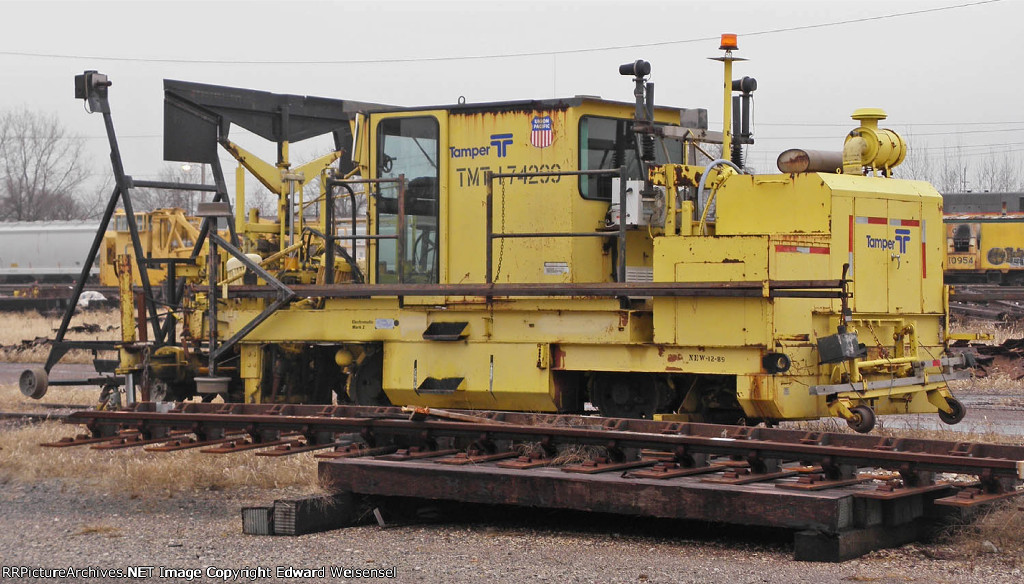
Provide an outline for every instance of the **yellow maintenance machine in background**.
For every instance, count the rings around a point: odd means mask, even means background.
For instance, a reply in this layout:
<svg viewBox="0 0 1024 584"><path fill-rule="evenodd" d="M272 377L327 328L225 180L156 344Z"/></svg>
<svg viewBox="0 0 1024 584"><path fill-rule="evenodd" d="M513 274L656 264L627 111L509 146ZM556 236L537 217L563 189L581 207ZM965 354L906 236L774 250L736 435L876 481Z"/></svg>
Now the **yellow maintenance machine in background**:
<svg viewBox="0 0 1024 584"><path fill-rule="evenodd" d="M342 149L296 170L287 161L288 140L278 139L278 164L262 163L220 134L217 141L279 196L279 215L272 225L216 204L202 209L207 221L235 221L239 244L214 236L213 262L200 262L180 311L186 324L180 344L157 347L128 343L122 346L122 371L137 384L163 383L168 398L202 395L246 402L300 401L561 412L583 411L589 402L604 415L750 423L841 416L860 432L872 429L877 414L936 413L947 423L958 423L965 411L946 384L965 375L963 358L946 354L945 246L940 196L928 183L891 178L907 147L895 132L878 128L881 110L859 110L840 155L779 174L750 174L742 167L742 145L752 143L748 120L753 78L731 79L735 36L723 36L726 121L722 132L709 131L706 111L655 106L648 62L638 61L619 68L635 82L633 104L590 97L408 108L340 102L321 119L341 120ZM303 186L319 178L320 196L303 195ZM339 201L349 201L356 214L338 217ZM719 144L730 159L711 159Z"/></svg>
<svg viewBox="0 0 1024 584"><path fill-rule="evenodd" d="M1020 286L1024 284L1024 220L1024 213L995 213L952 214L945 216L945 235L947 257L946 270L946 280L950 283L988 283Z"/></svg>
<svg viewBox="0 0 1024 584"><path fill-rule="evenodd" d="M135 220L143 247L147 258L189 258L199 235L199 223L196 218L187 216L181 208L168 208L135 213ZM126 216L123 209L118 209L113 216L113 225L104 235L100 257L100 284L104 286L118 286L117 257L123 255L135 259ZM167 276L167 267L156 264L148 268L150 281L154 284L163 283ZM141 285L140 275L136 273L134 277L134 285Z"/></svg>

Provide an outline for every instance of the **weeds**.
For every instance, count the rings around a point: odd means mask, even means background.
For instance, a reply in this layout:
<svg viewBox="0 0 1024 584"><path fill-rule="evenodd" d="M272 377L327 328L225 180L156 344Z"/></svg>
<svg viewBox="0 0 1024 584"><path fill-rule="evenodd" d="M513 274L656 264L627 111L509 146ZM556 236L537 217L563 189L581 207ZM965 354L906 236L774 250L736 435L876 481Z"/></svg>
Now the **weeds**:
<svg viewBox="0 0 1024 584"><path fill-rule="evenodd" d="M988 506L981 510L974 520L968 523L957 522L950 525L945 531L941 540L952 545L966 555L974 555L982 553L1000 553L1019 558L1024 551L1024 509L1018 499L1009 499Z"/></svg>

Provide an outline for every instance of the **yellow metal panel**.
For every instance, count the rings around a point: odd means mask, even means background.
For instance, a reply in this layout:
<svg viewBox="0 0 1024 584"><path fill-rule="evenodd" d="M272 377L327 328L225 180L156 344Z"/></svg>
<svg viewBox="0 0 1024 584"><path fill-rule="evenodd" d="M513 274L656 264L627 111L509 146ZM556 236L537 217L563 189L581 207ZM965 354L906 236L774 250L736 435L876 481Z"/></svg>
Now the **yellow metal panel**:
<svg viewBox="0 0 1024 584"><path fill-rule="evenodd" d="M385 351L383 383L386 393L393 404L486 409L508 409L534 411L557 411L546 357L542 354L550 350L546 344L510 344L500 343L478 344L462 342L423 342L419 343L397 343L388 345ZM465 378L457 391L447 394L416 393L415 389L428 377L441 378Z"/></svg>
<svg viewBox="0 0 1024 584"><path fill-rule="evenodd" d="M854 281L852 307L855 312L885 312L888 307L888 296L890 292L888 282L889 264L894 261L890 258L890 251L882 244L889 241L888 208L886 199L861 197L855 200L854 206L852 247L854 258L850 275Z"/></svg>
<svg viewBox="0 0 1024 584"><path fill-rule="evenodd" d="M654 241L654 282L685 282L762 281L768 278L768 238L760 236L733 236L729 237L681 237L659 238Z"/></svg>
<svg viewBox="0 0 1024 584"><path fill-rule="evenodd" d="M923 268L923 277L920 285L921 293L921 303L920 310L924 312L942 314L946 312L944 304L944 250L941 197L927 196L921 199L922 222L921 229L922 239L921 243Z"/></svg>
<svg viewBox="0 0 1024 584"><path fill-rule="evenodd" d="M766 324L771 322L771 309L766 300L758 298L681 298L676 300L675 344L715 347L738 346L771 346L771 332Z"/></svg>
<svg viewBox="0 0 1024 584"><path fill-rule="evenodd" d="M833 253L833 269L838 271L842 263L851 262L854 282L852 308L860 312L883 312L891 309L903 312L942 312L941 283L944 248L940 195L925 182L857 176L820 174L821 180L834 191L835 200L833 251L838 252L846 238L847 258L844 262L840 253Z"/></svg>
<svg viewBox="0 0 1024 584"><path fill-rule="evenodd" d="M674 344L676 340L676 323L677 325L676 313L677 307L675 298L661 297L652 299L652 315L653 339L655 343L662 344Z"/></svg>
<svg viewBox="0 0 1024 584"><path fill-rule="evenodd" d="M922 255L926 253L922 246L922 218L920 201L909 202L897 201L890 201L888 206L889 220L887 239L894 243L888 264L889 311L896 313L916 313L921 311L922 280L926 269Z"/></svg>
<svg viewBox="0 0 1024 584"><path fill-rule="evenodd" d="M510 173L573 171L579 168L579 124L581 116L590 115L632 119L632 106L584 100L581 104L562 109L534 110L519 109L495 112L455 112L450 113L447 156L450 160L447 173L451 204L447 209L449 246L447 250L450 282L484 282L486 225L483 218L486 196L485 172ZM582 199L579 193L579 178L571 176L501 179L493 182L494 232L517 233L567 232L592 233L602 227L609 208L609 202ZM605 238L581 238L523 238L494 240L493 261L495 282L590 282L611 281L611 255L604 248ZM644 232L630 233L629 264L636 267L650 266L651 239ZM533 120L550 116L553 139L550 146L535 146L531 140ZM678 113L659 109L656 113L656 121L678 123Z"/></svg>
<svg viewBox="0 0 1024 584"><path fill-rule="evenodd" d="M737 376L737 398L746 415L752 418L783 419L811 419L827 416L827 406L823 397L810 395L805 388L818 382L814 376L784 376L758 374Z"/></svg>
<svg viewBox="0 0 1024 584"><path fill-rule="evenodd" d="M816 174L801 174L797 175L732 175L723 182L717 193L717 219L715 231L718 235L761 234L766 233L828 233L830 229L831 207L831 192Z"/></svg>
<svg viewBox="0 0 1024 584"><path fill-rule="evenodd" d="M450 141L447 153L451 159L448 176L452 200L449 213L451 245L448 249L452 280L460 282L484 282L486 226L483 216L486 200L485 172L504 173L548 172L575 170L577 165L576 114L567 109L556 110L453 113L450 119ZM493 183L493 228L496 233L594 232L607 211L608 203L582 200L574 176L495 179ZM600 241L595 239L541 238L494 239L493 261L495 282L585 282L606 279ZM537 147L531 143L532 121L550 116L553 139L551 146Z"/></svg>
<svg viewBox="0 0 1024 584"><path fill-rule="evenodd" d="M769 252L770 276L773 280L824 280L837 278L831 272L832 253L843 254L844 249L833 250L830 235L807 235L798 233L772 236Z"/></svg>
<svg viewBox="0 0 1024 584"><path fill-rule="evenodd" d="M769 333L764 320L767 310L762 299L716 298L655 298L653 304L654 342L717 346L759 344L767 344ZM768 276L768 238L763 236L699 237L658 237L654 242L654 280L660 282L673 282L764 281Z"/></svg>
<svg viewBox="0 0 1024 584"><path fill-rule="evenodd" d="M828 299L777 298L773 300L773 306L775 337L792 343L813 341L816 336L821 336L832 334L834 330L825 329L817 330L813 328L812 314L816 311L831 311Z"/></svg>
<svg viewBox="0 0 1024 584"><path fill-rule="evenodd" d="M244 383L245 403L258 403L261 397L260 390L260 378L262 374L262 349L260 345L249 343L241 344L240 351L240 377L244 378L245 384Z"/></svg>

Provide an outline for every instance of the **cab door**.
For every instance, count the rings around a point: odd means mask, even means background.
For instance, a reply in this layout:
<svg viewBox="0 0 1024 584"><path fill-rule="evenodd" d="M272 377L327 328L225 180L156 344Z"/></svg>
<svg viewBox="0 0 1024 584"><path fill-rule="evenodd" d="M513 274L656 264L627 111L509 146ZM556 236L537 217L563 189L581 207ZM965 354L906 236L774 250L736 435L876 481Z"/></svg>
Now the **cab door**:
<svg viewBox="0 0 1024 584"><path fill-rule="evenodd" d="M893 313L919 313L922 309L922 286L926 268L923 256L923 245L922 212L921 203L916 201L888 201L888 237L892 248L889 252L888 281L888 310Z"/></svg>
<svg viewBox="0 0 1024 584"><path fill-rule="evenodd" d="M398 236L393 239L379 239L370 246L370 261L371 281L378 283L437 283L445 281L446 263L441 252L444 232L447 226L447 186L443 179L446 175L447 112L411 112L376 114L371 117L372 146L371 151L371 178L394 181L403 175L405 180L404 207L404 226L399 233L399 188L397 182L382 182L376 187L377 197L371 197L369 213L378 235Z"/></svg>

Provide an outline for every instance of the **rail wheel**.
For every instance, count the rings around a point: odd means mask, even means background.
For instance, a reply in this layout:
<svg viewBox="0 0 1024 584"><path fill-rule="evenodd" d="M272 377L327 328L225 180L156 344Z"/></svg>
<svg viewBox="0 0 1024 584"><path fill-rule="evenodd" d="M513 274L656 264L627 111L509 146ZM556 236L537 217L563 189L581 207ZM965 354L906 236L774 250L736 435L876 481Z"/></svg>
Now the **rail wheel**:
<svg viewBox="0 0 1024 584"><path fill-rule="evenodd" d="M173 393L167 382L158 379L151 382L148 392L148 401L160 402L173 401Z"/></svg>
<svg viewBox="0 0 1024 584"><path fill-rule="evenodd" d="M870 407L863 405L852 407L853 417L847 419L848 426L859 433L868 433L875 427L876 421L876 417L874 412Z"/></svg>
<svg viewBox="0 0 1024 584"><path fill-rule="evenodd" d="M383 366L383 352L379 350L367 355L360 364L356 366L350 378L348 392L350 398L356 405L387 406L392 405L382 388Z"/></svg>
<svg viewBox="0 0 1024 584"><path fill-rule="evenodd" d="M599 411L602 416L626 418L651 418L658 408L660 400L656 385L646 377L621 374L599 374L593 380L591 387L591 402Z"/></svg>
<svg viewBox="0 0 1024 584"><path fill-rule="evenodd" d="M942 422L949 425L954 425L960 422L964 417L966 413L966 408L957 398L947 398L946 400L947 404L952 408L952 412L948 413L940 410L938 414Z"/></svg>
<svg viewBox="0 0 1024 584"><path fill-rule="evenodd" d="M19 385L21 393L27 397L34 399L41 399L46 393L48 386L48 375L45 369L41 368L35 368L24 370L19 379Z"/></svg>

